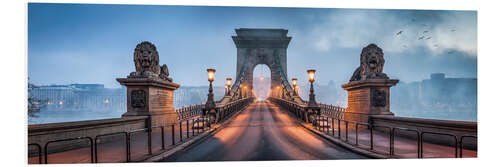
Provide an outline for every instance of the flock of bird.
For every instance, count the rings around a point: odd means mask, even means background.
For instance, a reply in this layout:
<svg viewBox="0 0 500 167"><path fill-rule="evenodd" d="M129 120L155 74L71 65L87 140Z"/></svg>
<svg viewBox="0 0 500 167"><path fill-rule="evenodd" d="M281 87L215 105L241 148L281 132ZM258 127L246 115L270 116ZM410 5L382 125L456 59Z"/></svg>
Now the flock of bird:
<svg viewBox="0 0 500 167"><path fill-rule="evenodd" d="M430 35L429 30L424 30L425 31L422 31L421 35L416 39L418 40L428 40L433 38ZM398 31L395 35L396 37L401 35L405 32L402 30ZM449 31L454 32L456 31L456 29L452 29ZM407 48L407 45L405 44L403 45L402 46L402 47ZM437 44L432 45L437 48L439 45ZM426 24L422 24L423 27L427 27L427 25ZM447 53L449 54L454 53L451 51L449 52ZM413 22L416 20L414 19L410 20Z"/></svg>

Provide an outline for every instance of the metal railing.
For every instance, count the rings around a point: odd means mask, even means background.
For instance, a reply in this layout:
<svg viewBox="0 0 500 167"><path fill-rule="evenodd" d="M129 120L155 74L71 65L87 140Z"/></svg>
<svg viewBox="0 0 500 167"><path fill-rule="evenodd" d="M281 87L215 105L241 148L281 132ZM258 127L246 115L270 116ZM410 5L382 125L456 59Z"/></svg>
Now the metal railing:
<svg viewBox="0 0 500 167"><path fill-rule="evenodd" d="M193 117L200 116L203 110L204 104L194 104L196 105L187 106L175 109L175 111L177 114L177 119L180 120L188 119Z"/></svg>
<svg viewBox="0 0 500 167"><path fill-rule="evenodd" d="M99 138L109 136L111 136L123 134L125 138L125 145L126 151L125 155L126 159L126 162L128 162L130 161L129 156L130 152L129 147L128 148L130 142L129 133L127 132L114 132L116 133L111 133L98 135L94 138L95 142L94 143L94 147L95 163L98 163L98 148Z"/></svg>
<svg viewBox="0 0 500 167"><path fill-rule="evenodd" d="M89 140L90 144L91 151L90 152L91 159L91 163L94 163L94 151L93 142L94 140L90 137L78 137L74 138L69 138L57 140L49 141L45 144L44 149L44 156L45 164L48 164L48 148L49 144L54 143L68 141L78 140L87 139Z"/></svg>
<svg viewBox="0 0 500 167"><path fill-rule="evenodd" d="M321 115L312 117L318 120L322 120L326 117L328 123L331 119L331 125L324 126L320 123L312 123L313 127L319 131L329 135L329 129L324 130L325 127L331 127L332 131L331 136L335 137L335 130L337 130L337 138L342 142L356 146L359 146L359 126L366 126L369 131L369 143L370 145L368 151L379 153L382 151L374 149L374 128L383 128L386 130L377 132L385 132L389 138L389 147L388 154L390 158L395 156L395 135L397 131L402 131L415 132L417 139L417 158L424 158L424 147L423 141L425 134L432 134L436 135L449 136L454 139L454 150L455 158L463 158L463 140L466 138L472 138L477 140L477 136L459 136L452 134L427 131L423 131L418 129L414 129L392 126L383 126L347 120L342 119L345 108L329 105L321 104ZM292 101L270 97L270 101L276 103L294 115L301 120L304 121L306 106L299 105ZM355 135L355 144L349 143L349 124L354 125ZM341 122L343 122L345 127L344 128L345 132L342 131ZM341 133L345 133L345 140L342 140ZM337 123L337 129L335 129L335 123Z"/></svg>
<svg viewBox="0 0 500 167"><path fill-rule="evenodd" d="M125 158L127 163L133 161L131 156L132 150L131 146L132 144L131 136L140 132L146 132L147 136L148 150L148 157L153 156L152 148L154 147L152 143L153 133L153 129L159 129L162 131L158 134L161 136L161 150L166 152L166 135L165 130L169 128L171 136L171 146L177 145L206 131L211 130L211 124L208 118L201 116L203 105L199 105L199 104L176 109L178 116L178 122L173 123L162 126L154 126L150 128L144 128L110 133L100 134L94 137L82 136L83 137L70 138L48 141L42 149L41 145L37 143L31 143L27 146L36 146L38 153L38 163L42 165L42 158L48 165L49 144L67 141L80 140L88 140L90 143L90 155L91 163L98 163L99 161L98 155L100 155L98 148L100 148L100 142L104 137L118 135L125 135L125 140L124 144L125 150ZM233 101L225 105L217 107L218 114L223 121L230 116L243 109L251 102L253 101L253 98L246 98ZM176 139L176 134L179 133L178 142ZM182 138L185 134L186 138ZM43 153L43 159L42 156L42 151Z"/></svg>
<svg viewBox="0 0 500 167"><path fill-rule="evenodd" d="M40 145L36 143L35 143L28 144L28 147L31 146L36 146L37 148L38 158L39 164L42 164L42 149Z"/></svg>

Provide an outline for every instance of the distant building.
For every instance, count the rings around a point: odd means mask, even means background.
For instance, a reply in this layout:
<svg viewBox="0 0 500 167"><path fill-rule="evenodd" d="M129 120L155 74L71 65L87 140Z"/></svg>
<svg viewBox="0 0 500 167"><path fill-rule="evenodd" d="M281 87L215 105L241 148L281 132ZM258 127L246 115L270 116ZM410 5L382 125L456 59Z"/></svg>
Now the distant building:
<svg viewBox="0 0 500 167"><path fill-rule="evenodd" d="M435 73L431 74L431 78L422 81L420 86L419 99L428 104L435 104L439 105L441 103L453 105L477 105L477 78L446 78L444 73Z"/></svg>
<svg viewBox="0 0 500 167"><path fill-rule="evenodd" d="M391 111L395 113L398 116L420 117L424 118L441 119L454 120L473 121L477 121L477 78L448 78L442 73L434 73L430 75L430 79L425 79L420 82L415 82L407 83L401 82L391 89Z"/></svg>
<svg viewBox="0 0 500 167"><path fill-rule="evenodd" d="M29 91L31 97L42 100L46 103L45 108L51 110L121 110L125 111L126 107L126 90L124 87L118 88L104 88L104 85L100 84L72 84L68 85L51 85L39 86L37 89L33 89Z"/></svg>

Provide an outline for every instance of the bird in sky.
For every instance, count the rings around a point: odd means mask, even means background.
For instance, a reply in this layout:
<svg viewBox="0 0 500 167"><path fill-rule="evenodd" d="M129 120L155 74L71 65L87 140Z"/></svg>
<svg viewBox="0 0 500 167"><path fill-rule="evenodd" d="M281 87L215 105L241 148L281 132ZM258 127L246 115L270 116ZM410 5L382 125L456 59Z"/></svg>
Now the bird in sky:
<svg viewBox="0 0 500 167"><path fill-rule="evenodd" d="M457 30L453 29L452 28L451 32L455 32Z"/></svg>
<svg viewBox="0 0 500 167"><path fill-rule="evenodd" d="M424 31L423 32L423 33L427 33L429 31L426 30Z"/></svg>
<svg viewBox="0 0 500 167"><path fill-rule="evenodd" d="M397 31L396 35L400 35L403 31L402 30L398 32Z"/></svg>
<svg viewBox="0 0 500 167"><path fill-rule="evenodd" d="M417 39L420 40L421 40L425 38L425 36L422 36Z"/></svg>
<svg viewBox="0 0 500 167"><path fill-rule="evenodd" d="M431 37L427 37L426 40L433 38Z"/></svg>
<svg viewBox="0 0 500 167"><path fill-rule="evenodd" d="M435 43L434 47L438 47L437 43L436 45Z"/></svg>

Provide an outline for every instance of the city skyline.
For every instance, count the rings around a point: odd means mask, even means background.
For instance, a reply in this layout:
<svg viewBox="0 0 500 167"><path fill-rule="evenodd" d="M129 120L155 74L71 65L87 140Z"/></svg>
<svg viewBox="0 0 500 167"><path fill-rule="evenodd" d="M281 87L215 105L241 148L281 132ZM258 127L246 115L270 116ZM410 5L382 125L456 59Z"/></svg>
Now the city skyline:
<svg viewBox="0 0 500 167"><path fill-rule="evenodd" d="M99 83L111 88L120 87L115 78L124 77L133 71L131 55L136 44L142 41L150 41L157 46L160 56L160 64L168 64L171 75L175 82L185 86L200 86L207 85L205 69L210 68L217 69L214 85L223 86L225 77L235 78L236 64L226 62L236 62L236 49L231 38L236 28L248 27L271 28L284 28L288 30L291 37L288 54L288 77L299 78L299 85L306 85L306 69L315 68L318 72L317 84L323 85L332 80L338 83L346 83L355 68L360 65L358 57L362 47L369 43L376 43L383 49L387 60L385 68L390 77L399 79L403 82L419 81L427 78L430 73L442 72L451 77L477 78L477 13L473 11L380 10L294 8L250 7L218 7L147 5L100 5L78 4L47 4L29 3L28 8L28 74L31 83L40 84ZM387 24L381 25L376 23L382 19ZM361 22L367 26L358 26ZM419 39L422 35L426 39Z"/></svg>

